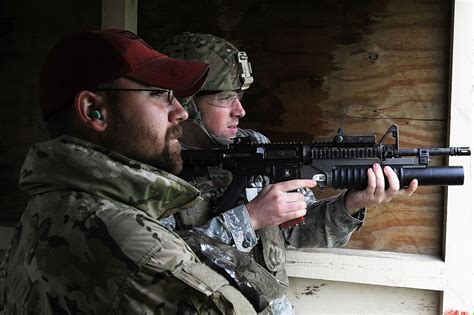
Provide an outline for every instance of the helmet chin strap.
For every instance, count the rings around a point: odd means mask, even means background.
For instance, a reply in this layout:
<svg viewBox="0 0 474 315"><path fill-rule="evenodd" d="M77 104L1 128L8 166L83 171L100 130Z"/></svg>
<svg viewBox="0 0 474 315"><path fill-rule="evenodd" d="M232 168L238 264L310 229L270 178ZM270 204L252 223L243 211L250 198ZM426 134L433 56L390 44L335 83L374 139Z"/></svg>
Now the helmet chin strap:
<svg viewBox="0 0 474 315"><path fill-rule="evenodd" d="M199 110L197 105L195 101L194 102L194 97L191 97L185 105L187 109L189 115L189 119L199 126L205 133L210 139L210 140L218 145L225 146L233 143L233 141L228 139L216 136L216 135L209 131L207 129L202 121L201 111Z"/></svg>
<svg viewBox="0 0 474 315"><path fill-rule="evenodd" d="M233 142L224 138L217 137L208 131L203 124L201 120L190 119L185 121L180 124L183 128L183 134L180 141L184 148L191 149L208 149L227 145Z"/></svg>
<svg viewBox="0 0 474 315"><path fill-rule="evenodd" d="M225 146L233 143L233 140L229 140L225 138L219 137L210 132L208 132L210 136L211 136L214 141L223 146Z"/></svg>

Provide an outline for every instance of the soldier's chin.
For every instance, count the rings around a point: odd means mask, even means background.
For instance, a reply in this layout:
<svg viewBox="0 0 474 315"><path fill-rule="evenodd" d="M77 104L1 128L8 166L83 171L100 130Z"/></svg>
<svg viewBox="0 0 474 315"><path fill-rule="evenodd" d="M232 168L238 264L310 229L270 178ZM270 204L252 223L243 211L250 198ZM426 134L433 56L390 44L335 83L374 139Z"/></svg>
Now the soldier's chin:
<svg viewBox="0 0 474 315"><path fill-rule="evenodd" d="M236 126L232 126L234 127L228 127L229 133L232 135L230 136L231 138L235 137L238 131L238 127Z"/></svg>
<svg viewBox="0 0 474 315"><path fill-rule="evenodd" d="M237 136L237 130L234 131L229 128L226 132L221 134L220 138L228 140L231 140Z"/></svg>

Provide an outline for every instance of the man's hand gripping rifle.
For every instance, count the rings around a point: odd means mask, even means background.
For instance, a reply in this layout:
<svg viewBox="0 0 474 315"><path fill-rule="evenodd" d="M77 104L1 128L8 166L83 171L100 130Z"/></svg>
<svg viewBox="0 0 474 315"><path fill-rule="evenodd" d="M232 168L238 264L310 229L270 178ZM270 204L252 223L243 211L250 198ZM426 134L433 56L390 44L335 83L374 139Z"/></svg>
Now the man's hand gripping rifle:
<svg viewBox="0 0 474 315"><path fill-rule="evenodd" d="M236 138L234 144L222 149L186 150L182 152L183 162L186 169L207 166L215 166L221 164L223 168L233 172L233 182L223 197L222 210L227 210L236 204L243 187L263 187L269 184L295 179L314 179L320 188L331 187L335 189L352 189L361 190L366 188L368 179L367 172L376 162L383 166L390 166L398 176L400 183L400 187L407 187L412 179L417 179L420 185L462 185L464 181L464 171L462 166L429 166L432 156L441 156L470 155L470 147L430 148L408 148L404 149L399 147L399 130L397 125L392 125L377 144L375 134L358 136L338 134L332 141L316 141L309 145L298 143L257 144L251 142L246 138ZM287 228L302 222L304 218L298 218L281 224L280 227ZM394 139L394 144L385 144L384 140L390 134Z"/></svg>

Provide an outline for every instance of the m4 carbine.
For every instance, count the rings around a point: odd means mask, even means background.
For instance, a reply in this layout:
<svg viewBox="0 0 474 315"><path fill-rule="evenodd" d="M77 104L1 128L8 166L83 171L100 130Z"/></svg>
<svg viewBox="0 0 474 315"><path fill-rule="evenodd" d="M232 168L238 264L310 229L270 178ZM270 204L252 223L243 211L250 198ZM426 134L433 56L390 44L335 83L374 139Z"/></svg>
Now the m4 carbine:
<svg viewBox="0 0 474 315"><path fill-rule="evenodd" d="M350 189L361 190L366 188L368 180L367 172L376 162L383 166L390 166L398 176L401 187L407 187L412 179L417 179L420 185L462 185L464 181L464 171L462 166L429 166L432 156L442 156L471 155L470 147L431 148L399 148L399 129L397 125L392 125L377 144L375 134L358 136L350 135L344 135L342 131L331 141L316 141L308 145L297 143L283 143L261 144L253 143L247 138L236 138L234 143L225 148L200 150L182 150L183 165L186 169L220 165L233 173L233 183L228 190L222 199L227 201L223 209L232 207L239 197L242 187L263 187L269 184L295 179L314 179L320 188L331 187L335 189ZM387 144L383 141L390 134L394 139L394 144ZM281 227L286 228L300 222L291 221L284 223ZM241 184L233 185L236 181Z"/></svg>

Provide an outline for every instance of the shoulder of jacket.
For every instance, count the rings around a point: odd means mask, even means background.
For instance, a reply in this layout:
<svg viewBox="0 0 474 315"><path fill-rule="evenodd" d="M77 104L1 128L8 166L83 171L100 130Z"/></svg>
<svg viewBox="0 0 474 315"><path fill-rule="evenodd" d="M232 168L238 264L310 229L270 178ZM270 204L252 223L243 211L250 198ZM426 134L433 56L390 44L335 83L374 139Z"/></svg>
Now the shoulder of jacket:
<svg viewBox="0 0 474 315"><path fill-rule="evenodd" d="M241 129L239 128L237 135L237 137L250 137L252 141L254 141L261 144L270 143L270 141L266 136L261 133L251 129Z"/></svg>

